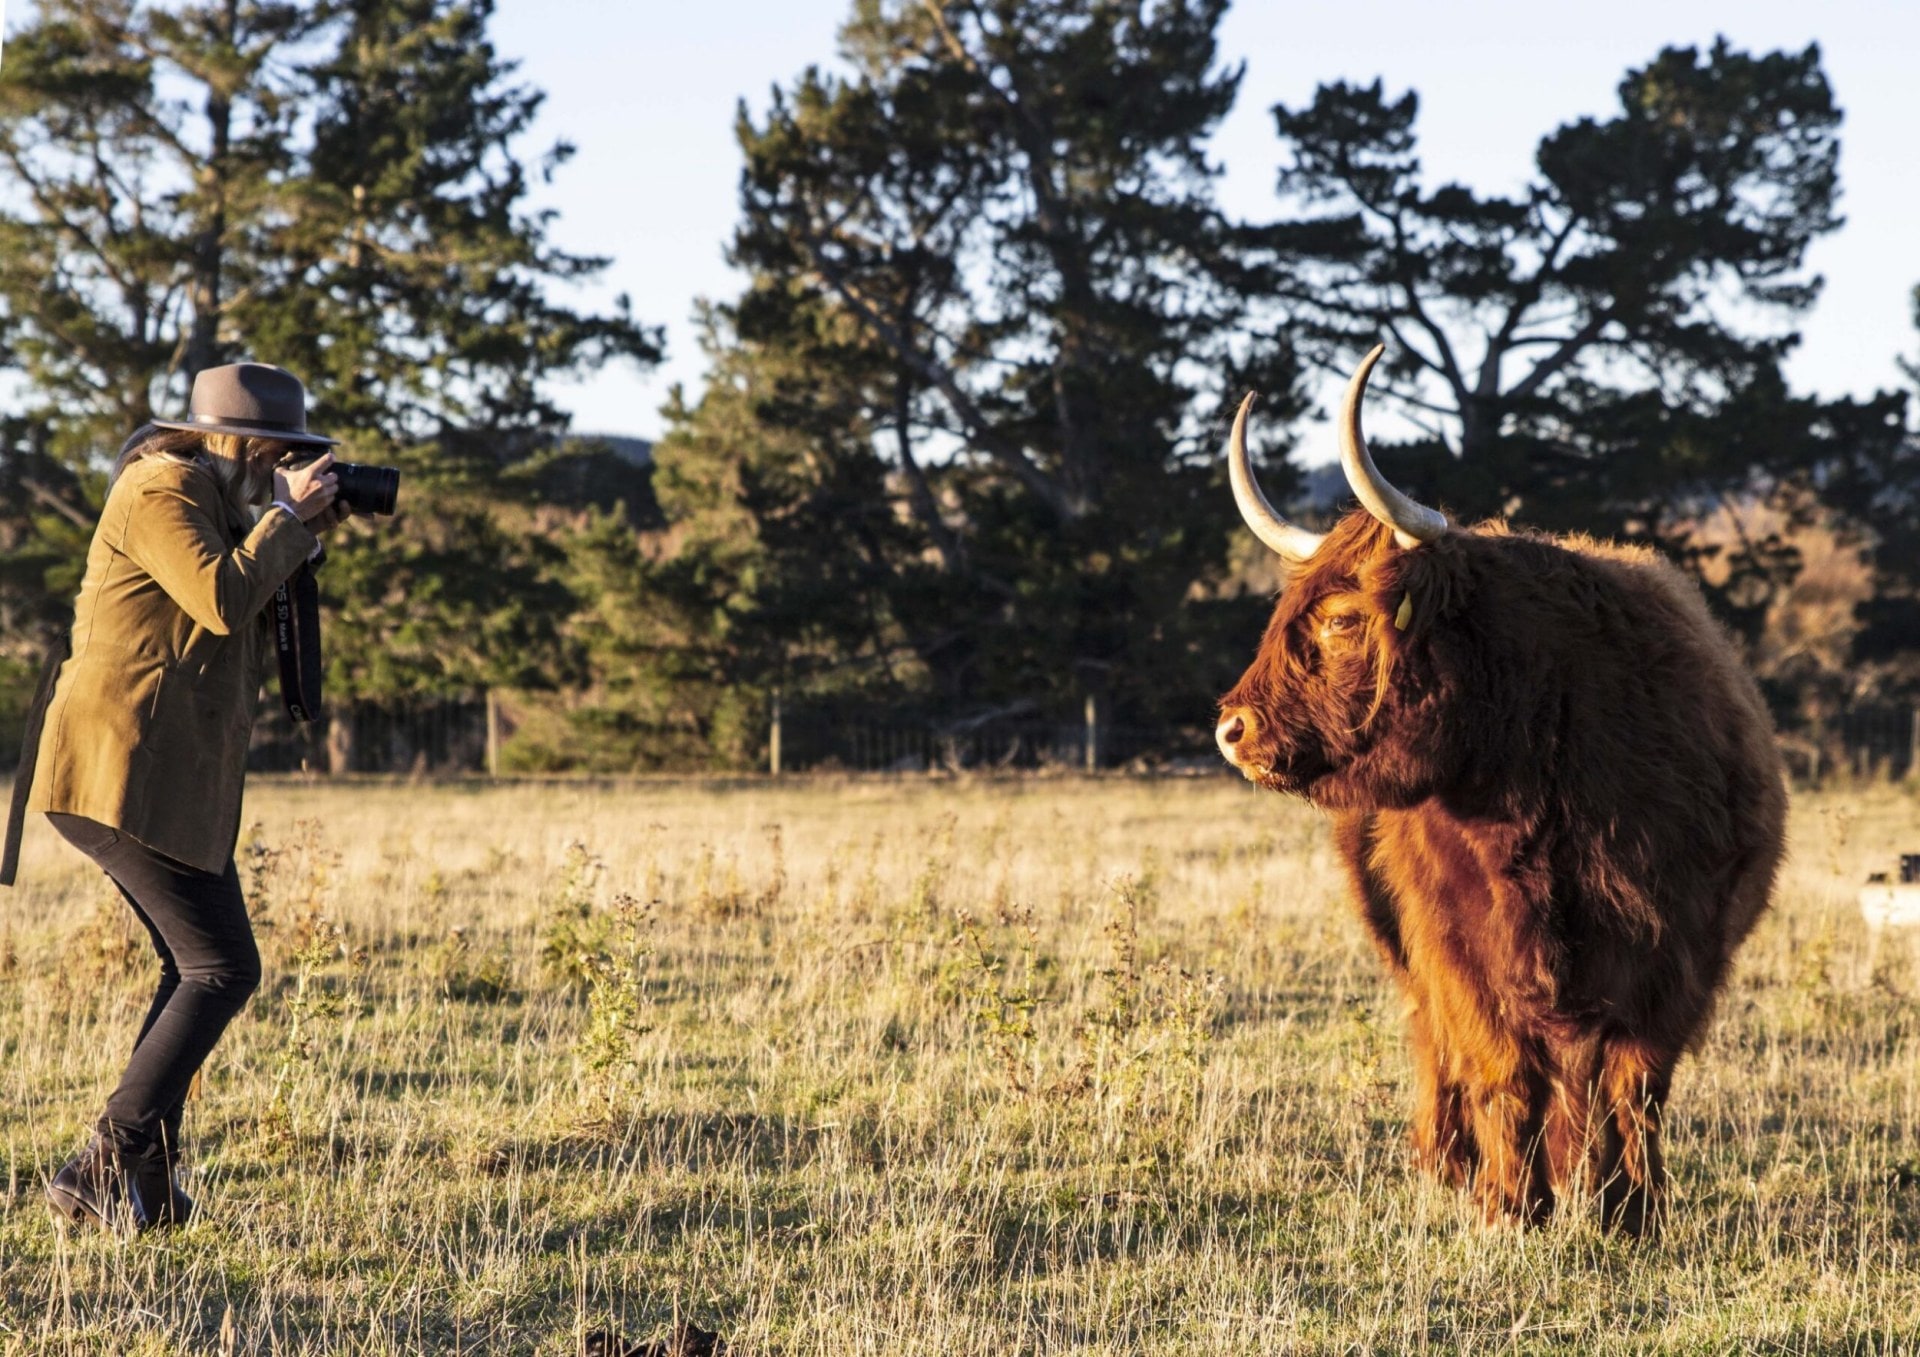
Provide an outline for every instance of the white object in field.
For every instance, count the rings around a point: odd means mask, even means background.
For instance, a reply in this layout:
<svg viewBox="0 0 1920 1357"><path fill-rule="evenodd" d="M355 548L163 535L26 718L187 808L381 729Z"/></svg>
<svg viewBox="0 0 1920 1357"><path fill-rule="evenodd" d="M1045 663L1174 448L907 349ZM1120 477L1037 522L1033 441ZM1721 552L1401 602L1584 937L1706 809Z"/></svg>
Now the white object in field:
<svg viewBox="0 0 1920 1357"><path fill-rule="evenodd" d="M1875 884L1862 888L1858 895L1863 916L1870 927L1920 926L1920 884Z"/></svg>

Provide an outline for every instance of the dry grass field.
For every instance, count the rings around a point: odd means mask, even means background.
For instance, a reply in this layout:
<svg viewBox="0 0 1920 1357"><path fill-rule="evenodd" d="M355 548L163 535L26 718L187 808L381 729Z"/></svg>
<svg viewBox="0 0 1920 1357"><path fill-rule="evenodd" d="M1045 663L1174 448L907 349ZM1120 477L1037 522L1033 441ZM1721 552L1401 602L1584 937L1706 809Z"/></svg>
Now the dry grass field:
<svg viewBox="0 0 1920 1357"><path fill-rule="evenodd" d="M1396 1004L1341 892L1322 821L1298 805L1210 780L868 780L621 786L255 785L242 857L269 978L211 1063L188 1118L201 1220L169 1238L63 1237L41 1206L43 1178L79 1145L143 1012L152 966L102 879L36 823L19 891L0 898L0 1353L572 1353L594 1328L642 1340L684 1316L730 1336L739 1354L1920 1352L1920 943L1863 927L1852 894L1866 872L1920 846L1920 796L1887 788L1800 795L1779 904L1749 946L1706 1048L1684 1065L1671 1111L1674 1223L1659 1243L1632 1246L1569 1217L1535 1233L1484 1225L1466 1202L1410 1174L1403 1146L1406 1070Z"/></svg>

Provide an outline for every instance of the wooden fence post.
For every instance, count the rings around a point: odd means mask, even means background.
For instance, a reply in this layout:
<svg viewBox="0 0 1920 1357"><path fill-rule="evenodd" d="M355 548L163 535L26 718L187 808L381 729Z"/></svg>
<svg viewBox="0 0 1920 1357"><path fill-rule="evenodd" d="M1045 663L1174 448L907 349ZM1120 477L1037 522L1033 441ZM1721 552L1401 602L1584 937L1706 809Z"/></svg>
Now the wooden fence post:
<svg viewBox="0 0 1920 1357"><path fill-rule="evenodd" d="M500 729L501 720L498 700L495 690L488 688L485 697L485 748L486 770L490 779L499 777Z"/></svg>
<svg viewBox="0 0 1920 1357"><path fill-rule="evenodd" d="M326 743L327 753L327 768L329 776L340 776L350 772L354 747L354 726L350 710L339 705L330 708Z"/></svg>
<svg viewBox="0 0 1920 1357"><path fill-rule="evenodd" d="M768 756L770 776L777 778L782 774L782 715L781 692L776 687L771 693L771 713Z"/></svg>
<svg viewBox="0 0 1920 1357"><path fill-rule="evenodd" d="M1096 696L1090 693L1085 700L1085 772L1093 775L1098 770L1098 705Z"/></svg>
<svg viewBox="0 0 1920 1357"><path fill-rule="evenodd" d="M1915 783L1920 783L1920 704L1916 704L1910 709L1909 746L1909 762L1906 774L1908 780Z"/></svg>

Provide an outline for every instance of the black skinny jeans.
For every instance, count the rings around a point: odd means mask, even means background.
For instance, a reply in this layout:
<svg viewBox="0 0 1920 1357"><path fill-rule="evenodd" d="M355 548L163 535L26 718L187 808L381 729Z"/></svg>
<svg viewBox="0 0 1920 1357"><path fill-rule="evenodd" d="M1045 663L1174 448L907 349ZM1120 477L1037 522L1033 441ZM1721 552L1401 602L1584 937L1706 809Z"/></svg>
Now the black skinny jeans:
<svg viewBox="0 0 1920 1357"><path fill-rule="evenodd" d="M47 816L57 831L107 873L147 930L162 964L158 988L140 1029L133 1055L98 1124L99 1131L113 1140L123 1153L138 1153L163 1134L170 1149L177 1146L185 1096L191 1081L228 1025L260 983L261 964L233 861L218 876L168 858L114 829L87 818L57 813Z"/></svg>

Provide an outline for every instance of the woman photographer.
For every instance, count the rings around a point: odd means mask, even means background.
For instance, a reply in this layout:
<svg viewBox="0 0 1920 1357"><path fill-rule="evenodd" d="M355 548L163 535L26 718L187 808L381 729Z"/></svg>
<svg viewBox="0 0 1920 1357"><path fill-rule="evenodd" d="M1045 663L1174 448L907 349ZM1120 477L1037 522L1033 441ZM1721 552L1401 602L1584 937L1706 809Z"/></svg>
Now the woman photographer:
<svg viewBox="0 0 1920 1357"><path fill-rule="evenodd" d="M160 981L126 1070L105 1105L91 1144L53 1177L49 1204L62 1221L114 1223L124 1208L139 1229L183 1224L193 1207L175 1177L184 1099L194 1075L260 980L260 963L233 860L255 700L273 644L267 608L277 589L319 552L319 537L345 518L327 453L295 470L282 466L289 454L326 448L335 441L306 432L304 386L289 373L267 364L243 363L205 370L194 381L189 421L146 424L129 438L115 462L78 597L70 647L45 710L27 809L45 811L58 832L106 872L148 932L160 961Z"/></svg>

